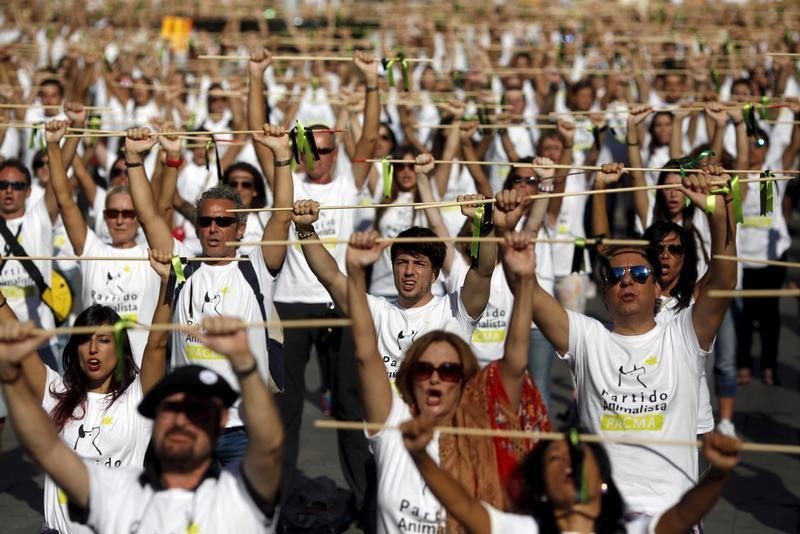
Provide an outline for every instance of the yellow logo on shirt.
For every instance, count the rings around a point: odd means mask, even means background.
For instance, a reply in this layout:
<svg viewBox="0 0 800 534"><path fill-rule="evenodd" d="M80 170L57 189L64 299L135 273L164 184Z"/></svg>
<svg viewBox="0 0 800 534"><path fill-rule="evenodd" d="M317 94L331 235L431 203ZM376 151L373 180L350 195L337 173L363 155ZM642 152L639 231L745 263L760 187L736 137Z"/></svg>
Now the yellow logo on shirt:
<svg viewBox="0 0 800 534"><path fill-rule="evenodd" d="M186 355L188 360L225 360L226 357L202 345L186 345Z"/></svg>
<svg viewBox="0 0 800 534"><path fill-rule="evenodd" d="M650 366L655 366L657 365L659 361L659 357L655 355L649 355L648 357L643 363Z"/></svg>
<svg viewBox="0 0 800 534"><path fill-rule="evenodd" d="M101 423L102 426L109 426L113 424L113 419L112 417L107 415L102 418Z"/></svg>
<svg viewBox="0 0 800 534"><path fill-rule="evenodd" d="M474 343L482 343L503 342L505 339L506 331L503 329L484 329L478 330L476 329L473 333L471 340Z"/></svg>
<svg viewBox="0 0 800 534"><path fill-rule="evenodd" d="M653 431L662 430L665 418L664 414L657 414L637 416L614 414L605 414L601 416L600 425L601 429L607 431Z"/></svg>
<svg viewBox="0 0 800 534"><path fill-rule="evenodd" d="M58 488L57 491L57 499L59 504L62 505L67 505L68 503L68 498L65 492L60 488Z"/></svg>

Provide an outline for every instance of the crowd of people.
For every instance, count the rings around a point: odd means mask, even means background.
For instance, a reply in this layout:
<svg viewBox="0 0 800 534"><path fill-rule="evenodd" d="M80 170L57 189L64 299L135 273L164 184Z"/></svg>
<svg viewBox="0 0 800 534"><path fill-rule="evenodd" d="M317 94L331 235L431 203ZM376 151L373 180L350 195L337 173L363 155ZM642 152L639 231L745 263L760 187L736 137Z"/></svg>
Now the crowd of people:
<svg viewBox="0 0 800 534"><path fill-rule="evenodd" d="M736 391L759 373L764 385L778 385L779 297L749 299L712 296L713 291L783 288L787 268L761 262L787 259L800 188L782 172L797 169L800 148L797 11L778 3L756 13L747 6L614 5L615 12L580 2L572 10L453 6L452 20L427 16L415 2L389 4L379 24L359 23L355 14L307 5L277 21L273 10L244 15L232 7L221 33L209 32L199 11L189 40L182 44L150 28L156 3L141 3L141 26L82 4L56 25L12 1L0 20L0 379L0 438L7 418L22 446L45 472L43 532L294 532L296 503L305 490L299 458L307 362L316 357L332 417L365 423L363 432L337 431L338 459L353 498L348 514L364 532L699 532L737 464L741 446L734 423ZM555 415L550 390L553 362L566 363L575 385L569 411ZM608 310L605 323L586 313L593 291ZM564 439L540 441L563 421ZM614 439L604 444L580 440L581 432ZM752 358L752 331L761 334L760 357ZM697 436L710 469L701 474ZM80 327L62 336L52 335L56 325ZM713 357L713 398L705 369ZM332 327L327 319L349 319L347 327ZM292 42L274 38L278 26Z"/></svg>

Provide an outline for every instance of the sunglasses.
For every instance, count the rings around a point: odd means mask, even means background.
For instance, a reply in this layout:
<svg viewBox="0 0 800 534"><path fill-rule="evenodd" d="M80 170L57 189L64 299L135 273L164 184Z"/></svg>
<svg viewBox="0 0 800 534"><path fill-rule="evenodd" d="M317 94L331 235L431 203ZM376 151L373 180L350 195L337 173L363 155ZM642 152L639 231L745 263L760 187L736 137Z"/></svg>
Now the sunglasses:
<svg viewBox="0 0 800 534"><path fill-rule="evenodd" d="M390 135L386 134L382 134L378 137L382 140L387 141L391 141L392 139Z"/></svg>
<svg viewBox="0 0 800 534"><path fill-rule="evenodd" d="M218 216L214 217L208 216L199 216L198 219L199 225L204 228L210 227L212 223L216 223L217 227L226 228L234 224L238 220L234 217L226 216Z"/></svg>
<svg viewBox="0 0 800 534"><path fill-rule="evenodd" d="M24 182L12 181L2 180L0 183L0 190L4 191L8 189L15 191L23 191L29 188L28 183Z"/></svg>
<svg viewBox="0 0 800 534"><path fill-rule="evenodd" d="M33 167L34 169L38 169L48 165L49 161L50 160L35 160L33 163Z"/></svg>
<svg viewBox="0 0 800 534"><path fill-rule="evenodd" d="M184 400L182 401L163 401L156 409L157 413L163 413L176 414L183 413L192 421L198 421L208 420L215 416L219 413L220 409L213 401L191 400Z"/></svg>
<svg viewBox="0 0 800 534"><path fill-rule="evenodd" d="M127 169L125 168L115 167L117 168L112 168L110 172L110 177L114 178L128 173Z"/></svg>
<svg viewBox="0 0 800 534"><path fill-rule="evenodd" d="M464 375L462 365L459 363L445 362L437 367L430 363L421 361L415 363L411 370L412 377L417 381L423 381L429 379L435 370L438 374L439 378L443 381L456 383L462 380Z"/></svg>
<svg viewBox="0 0 800 534"><path fill-rule="evenodd" d="M665 250L668 251L671 256L676 257L684 255L684 249L683 245L679 244L667 244L667 245L659 243L655 248L659 256L662 255Z"/></svg>
<svg viewBox="0 0 800 534"><path fill-rule="evenodd" d="M317 149L320 155L327 155L332 153L335 149L335 147L322 147Z"/></svg>
<svg viewBox="0 0 800 534"><path fill-rule="evenodd" d="M254 188L254 184L253 182L245 181L231 181L227 184L232 188L239 188L239 187L243 189L252 189Z"/></svg>
<svg viewBox="0 0 800 534"><path fill-rule="evenodd" d="M414 163L393 163L393 166L396 171L400 171L406 169L408 169L413 170L414 166Z"/></svg>
<svg viewBox="0 0 800 534"><path fill-rule="evenodd" d="M537 181L537 177L527 177L515 176L511 181L511 185L522 184L527 184L536 185Z"/></svg>
<svg viewBox="0 0 800 534"><path fill-rule="evenodd" d="M630 273L631 278L637 283L644 284L651 274L651 270L649 267L642 265L635 265L637 266L623 267L618 267L610 268L605 274L605 281L608 286L611 287L619 283L626 273Z"/></svg>
<svg viewBox="0 0 800 534"><path fill-rule="evenodd" d="M126 209L118 210L120 209L112 209L111 208L103 210L104 217L108 219L117 219L121 215L125 219L132 219L136 216L136 212L134 210Z"/></svg>

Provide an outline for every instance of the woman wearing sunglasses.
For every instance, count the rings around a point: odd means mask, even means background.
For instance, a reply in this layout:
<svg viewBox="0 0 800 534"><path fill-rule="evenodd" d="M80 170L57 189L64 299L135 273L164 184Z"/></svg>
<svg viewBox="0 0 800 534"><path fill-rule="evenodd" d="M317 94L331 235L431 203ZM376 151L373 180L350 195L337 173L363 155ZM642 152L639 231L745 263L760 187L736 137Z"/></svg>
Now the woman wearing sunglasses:
<svg viewBox="0 0 800 534"><path fill-rule="evenodd" d="M123 186L113 187L107 191L102 215L107 224L112 241L110 245L103 242L87 224L75 201L68 183L61 149L58 144L66 131L67 122L63 121L51 121L46 126L46 135L51 181L60 213L68 236L76 255L82 257L147 257L147 248L137 243L138 222L129 189ZM84 305L99 304L109 307L123 318L148 324L155 310L159 281L157 273L144 261L124 261L109 259L108 261L90 260L79 262L82 284L82 301ZM132 330L130 334L132 351L136 365L140 365L147 337L146 330ZM164 143L170 143L166 138L161 137Z"/></svg>
<svg viewBox="0 0 800 534"><path fill-rule="evenodd" d="M515 513L505 513L474 497L448 473L440 468L428 452L428 446L434 436L432 419L420 416L401 425L404 443L429 489L441 502L451 516L455 518L467 533L534 534L538 533L555 534L560 532L610 534L682 534L688 532L712 509L739 460L740 441L717 433L706 435L704 442L704 454L711 466L701 481L686 493L678 503L654 518L645 517L629 520L624 517L625 504L612 478L612 466L602 444L575 442L568 438L539 444L524 458L514 476L512 488Z"/></svg>
<svg viewBox="0 0 800 534"><path fill-rule="evenodd" d="M267 195L265 181L260 172L251 164L244 162L238 162L227 167L223 174L222 183L239 193L244 208L264 208L267 204ZM242 241L256 242L261 240L267 222L269 218L269 212L248 212L245 230ZM239 247L239 254L248 254L253 251L254 247Z"/></svg>
<svg viewBox="0 0 800 534"><path fill-rule="evenodd" d="M99 331L92 334L74 334L69 338L62 355L63 376L46 366L39 357L29 356L22 360L18 375L10 380L25 380L58 430L60 436L84 461L106 466L111 469L126 466L142 466L151 431L151 423L138 414L137 408L144 395L165 375L167 332L152 332L146 342L140 366L135 360L129 335L132 331L123 331L118 337L108 331ZM44 512L46 525L42 534L81 534L95 531L71 521L66 496L50 478L46 476L44 488ZM149 251L149 264L159 281L154 297L158 304L148 321L163 323L170 320L170 299L165 299L171 266L169 252ZM112 326L122 319L109 305L93 304L76 317L75 326ZM16 323L17 319L0 295L0 322L6 324Z"/></svg>
<svg viewBox="0 0 800 534"><path fill-rule="evenodd" d="M526 234L508 234L503 247L503 260L509 282L515 289L515 298L503 358L480 370L476 359L466 342L457 335L439 330L420 336L406 352L398 370L394 389L387 376L383 357L378 351L378 335L369 311L364 278L358 274L378 256L387 245L376 243L376 233L356 233L351 238L347 253L348 271L348 304L351 318L363 408L367 422L393 427L413 416L426 415L438 425L501 428L550 429L550 423L540 398L526 371L532 309L532 291L535 266L532 243ZM434 496L427 490L398 434L390 430L367 431L375 457L378 474L378 532L435 531L446 524L445 512ZM442 466L478 497L501 509L507 508L503 482L533 443L500 439L491 440L443 435L436 438L429 450Z"/></svg>

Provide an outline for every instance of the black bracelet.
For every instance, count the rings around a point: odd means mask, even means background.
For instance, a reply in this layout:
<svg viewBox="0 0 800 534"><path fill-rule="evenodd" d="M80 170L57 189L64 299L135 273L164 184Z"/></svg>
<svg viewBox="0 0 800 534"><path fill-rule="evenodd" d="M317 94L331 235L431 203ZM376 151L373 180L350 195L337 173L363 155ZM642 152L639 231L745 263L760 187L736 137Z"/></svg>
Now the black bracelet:
<svg viewBox="0 0 800 534"><path fill-rule="evenodd" d="M366 87L366 91L367 93L371 92L378 91L379 87L377 86L368 86Z"/></svg>
<svg viewBox="0 0 800 534"><path fill-rule="evenodd" d="M128 162L126 159L125 163L127 168L131 168L138 167L142 166L142 162Z"/></svg>
<svg viewBox="0 0 800 534"><path fill-rule="evenodd" d="M289 165L291 162L291 158L284 160L278 160L274 161L274 167L281 167Z"/></svg>
<svg viewBox="0 0 800 534"><path fill-rule="evenodd" d="M240 381L257 371L258 367L257 361L254 360L252 366L248 368L240 371L234 368L233 369L234 374Z"/></svg>

